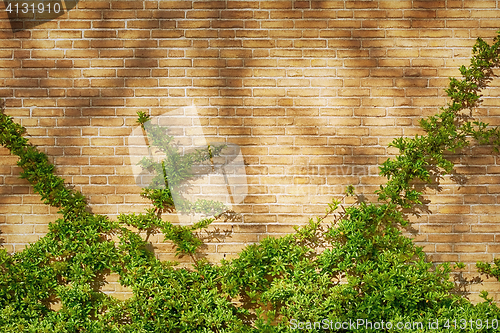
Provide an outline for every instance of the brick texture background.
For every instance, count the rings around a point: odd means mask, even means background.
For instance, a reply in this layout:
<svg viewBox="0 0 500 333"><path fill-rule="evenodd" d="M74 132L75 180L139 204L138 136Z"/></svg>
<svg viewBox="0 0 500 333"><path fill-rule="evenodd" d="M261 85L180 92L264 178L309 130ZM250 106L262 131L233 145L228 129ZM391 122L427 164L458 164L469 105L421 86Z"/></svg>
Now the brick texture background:
<svg viewBox="0 0 500 333"><path fill-rule="evenodd" d="M372 193L384 180L378 176L378 165L396 152L386 146L395 137L419 134L418 119L438 112L448 99L444 91L450 76L459 77L458 66L469 63L471 47L479 36L490 42L500 27L500 2L491 0L370 1L81 1L74 9L54 20L13 34L3 8L0 15L0 96L5 100L7 112L28 129L31 142L39 146L57 166L57 172L87 196L93 212L115 217L120 213L142 211L150 205L140 197L127 155L127 137L135 126L137 110L157 115L186 106L196 106L206 138L238 144L245 160L249 194L235 210L241 214L241 222L216 222L211 230L220 232L208 238L204 253L213 261L236 255L247 243L257 242L267 235L282 235L322 213L332 198L340 198L349 183L369 200L375 199ZM412 228L408 231L435 262L462 261L468 264L460 279L475 300L478 290L500 291L499 284L483 276L483 283L468 285L474 274L476 260L491 261L500 255L500 159L486 147L474 147L452 158L457 163L456 174L427 189L429 203L419 217L411 216ZM46 234L48 223L58 217L57 210L45 206L24 180L19 180L16 159L0 148L0 238L7 251L17 251ZM500 81L494 79L483 93L483 104L472 115L493 125L500 125ZM173 259L172 248L158 237L153 239L156 252L161 259ZM116 285L109 291L121 292Z"/></svg>

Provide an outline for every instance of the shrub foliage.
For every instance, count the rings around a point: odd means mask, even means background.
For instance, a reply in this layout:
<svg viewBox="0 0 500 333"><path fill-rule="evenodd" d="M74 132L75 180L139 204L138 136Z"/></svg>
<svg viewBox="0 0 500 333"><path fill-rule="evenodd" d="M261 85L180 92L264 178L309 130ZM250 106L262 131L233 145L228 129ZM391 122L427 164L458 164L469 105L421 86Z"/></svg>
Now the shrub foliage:
<svg viewBox="0 0 500 333"><path fill-rule="evenodd" d="M453 293L454 284L449 277L453 267L448 263L435 266L426 260L424 252L399 230L408 224L405 215L407 209L420 205L422 193L414 185L431 182L437 174L450 173L455 165L445 155L475 143L500 146L500 130L469 118L466 112L478 104L480 88L485 87L499 58L499 39L491 45L478 38L469 67L460 67L462 79L451 79L447 92L452 100L440 113L422 120L421 125L427 134L395 139L390 145L400 150L396 158L387 160L379 169L387 181L377 192L379 201L375 203L362 202L340 209L340 201L333 200L323 217L312 219L295 233L279 238L266 238L260 243L247 246L237 258L214 265L193 255L201 243L194 232L204 228L227 211L215 202L184 203L188 207L212 215L191 226L176 226L162 218L161 213L173 209L173 199L168 187L144 189L143 196L150 199L154 207L141 214L121 214L117 221L89 212L83 194L68 188L54 170L46 155L40 152L23 137L25 130L4 113L0 113L0 143L19 157L18 165L22 168L21 177L30 182L46 204L59 208L62 217L51 223L47 235L14 255L0 249L0 329L5 332L285 332L303 329L313 332L398 332L404 330L415 332L496 332L500 326L500 310L486 292L482 293L485 302L474 305L465 298ZM209 159L223 148L208 148L208 153L200 151L190 156L181 156L173 151L167 135L160 141L151 143L168 154L162 163L143 159L141 166L157 172L157 181L190 178L189 167L192 163ZM179 268L175 263L159 261L150 250L149 241L140 235L160 232L177 245L177 254L192 254L193 268ZM133 296L126 300L119 300L101 291L104 278L113 273L118 274L120 285L131 288ZM479 263L478 268L485 273L500 277L500 261L493 264ZM182 162L176 177L168 177L169 156ZM143 127L149 116L139 112L139 122ZM335 216L332 225L324 222L328 215ZM347 195L354 195L353 188L348 186ZM60 308L55 310L50 306L60 302Z"/></svg>

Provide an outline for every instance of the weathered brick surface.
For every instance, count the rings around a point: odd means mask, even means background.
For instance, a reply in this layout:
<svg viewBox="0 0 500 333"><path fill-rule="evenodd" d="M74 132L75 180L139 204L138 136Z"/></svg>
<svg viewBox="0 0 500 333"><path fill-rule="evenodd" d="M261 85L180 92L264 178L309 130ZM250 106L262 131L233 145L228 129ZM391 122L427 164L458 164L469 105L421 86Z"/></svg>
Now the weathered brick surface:
<svg viewBox="0 0 500 333"><path fill-rule="evenodd" d="M56 20L13 34L3 11L0 15L0 96L6 100L6 112L27 127L30 138L57 165L57 172L87 196L93 211L115 217L118 213L139 212L148 207L132 175L126 139L135 125L135 112L142 110L157 115L191 105L197 108L205 137L238 144L245 159L249 196L234 209L242 214L241 222L216 224L220 232L227 230L227 235L207 240L206 252L211 260L234 256L245 244L292 232L294 225L305 223L309 217L321 214L330 198L341 197L346 185L353 184L368 198L383 180L377 177L377 166L396 152L386 146L395 136L419 134L418 119L435 113L448 102L444 91L450 76L459 76L458 66L469 63L470 49L478 36L491 41L500 25L499 1L406 1L390 0L350 1L80 1L77 7ZM428 210L419 217L411 216L416 239L436 262L464 260L473 274L475 260L492 260L500 255L499 159L487 149L474 148L454 157L458 173L427 189ZM19 169L6 150L0 149L0 238L8 251L17 251L45 234L48 222L57 218L56 210L45 207L25 181L18 179ZM499 84L496 78L484 93L483 105L472 113L490 124L499 125ZM161 259L172 259L172 249L156 239L157 253ZM107 292L125 293L113 285ZM490 290L498 290L498 285L488 281Z"/></svg>

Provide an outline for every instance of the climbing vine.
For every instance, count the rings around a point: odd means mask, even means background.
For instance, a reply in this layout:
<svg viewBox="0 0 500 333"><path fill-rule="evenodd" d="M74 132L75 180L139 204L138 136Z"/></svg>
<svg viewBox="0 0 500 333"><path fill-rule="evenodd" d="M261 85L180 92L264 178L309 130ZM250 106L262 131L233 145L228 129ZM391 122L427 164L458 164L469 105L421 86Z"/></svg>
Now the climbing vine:
<svg viewBox="0 0 500 333"><path fill-rule="evenodd" d="M399 149L399 155L382 163L380 174L388 179L377 192L379 201L375 203L362 202L340 209L341 202L333 200L323 217L312 219L295 233L279 238L266 238L260 243L247 246L236 259L213 264L192 255L194 266L190 269L177 267L175 263L159 261L149 249L149 241L140 234L161 232L177 245L177 253L194 255L201 243L194 232L206 227L225 212L223 206L212 202L190 203L184 200L178 208L168 184L190 177L189 163L209 160L223 148L211 147L184 157L173 151L169 136L151 135L151 144L168 154L162 162L144 159L140 165L156 174L151 187L144 189L142 195L151 200L153 207L142 214L121 214L115 222L105 216L89 213L83 194L68 188L55 172L46 155L40 152L23 137L25 130L6 114L0 112L0 143L19 158L18 165L22 168L21 177L30 182L46 204L58 208L62 217L51 223L47 235L21 252L12 254L0 249L0 327L3 332L285 332L304 329L314 332L399 332L404 329L415 332L497 332L500 325L500 310L486 292L482 293L484 302L474 305L465 298L453 293L454 283L450 279L451 269L464 267L462 263L434 265L426 260L425 253L400 231L400 226L408 225L403 211L421 203L422 193L415 188L415 181L431 183L431 170L438 168L441 173L450 173L455 165L446 158L446 152L459 150L475 142L499 147L500 130L468 117L463 113L478 104L480 88L485 87L499 58L499 39L491 45L478 38L469 67L460 67L463 79L451 79L447 92L452 101L439 114L423 119L420 123L426 134L408 138L397 138L390 145ZM212 215L191 226L177 226L162 218L162 212L176 209L195 209ZM118 274L120 285L131 288L133 296L126 300L119 300L101 291L107 275ZM481 271L499 277L499 262L477 264ZM144 131L159 134L163 128L147 128L148 115L139 112L138 121ZM349 185L346 195L355 195L355 189ZM333 224L324 223L327 216L334 216ZM60 309L53 309L53 303L60 303Z"/></svg>

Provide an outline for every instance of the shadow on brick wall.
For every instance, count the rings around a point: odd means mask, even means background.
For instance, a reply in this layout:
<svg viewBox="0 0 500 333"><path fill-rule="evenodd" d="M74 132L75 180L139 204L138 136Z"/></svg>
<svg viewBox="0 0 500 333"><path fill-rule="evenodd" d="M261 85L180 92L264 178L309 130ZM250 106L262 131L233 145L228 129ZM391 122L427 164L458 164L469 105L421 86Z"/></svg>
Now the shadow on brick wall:
<svg viewBox="0 0 500 333"><path fill-rule="evenodd" d="M451 47L444 42L455 38L454 32L438 14L444 2L435 1L405 2L384 2L401 8L379 8L377 1L176 2L163 2L161 9L135 8L140 2L119 2L123 8L113 8L113 1L93 2L82 2L68 14L49 24L13 34L3 25L4 47L11 51L2 62L2 68L14 69L9 73L3 71L1 94L8 99L8 113L22 119L35 139L55 156L59 170L87 182L92 203L104 206L124 193L137 195L140 190L131 179L109 173L110 166L123 164L124 138L133 130L137 110L148 110L154 115L193 104L199 107L212 137L223 136L241 146L248 169L255 178L270 176L253 184L244 214L264 217L251 223L282 223L276 216L285 212L269 210L279 204L279 194L269 193L269 187L285 186L276 180L300 186L303 195L307 186L319 188L318 184L292 182L328 179L320 186L334 188L328 196L341 196L344 186L353 182L361 188L358 192L369 193L378 186L379 176L372 170L388 156L387 145L396 136L412 136L418 133L417 122L419 117L436 113L446 99L443 90L447 76L458 75L457 62L465 59L477 30L466 28L468 35ZM413 212L416 216L438 213L439 218L429 217L429 223L439 224L444 220L457 225L466 224L467 218L449 211L442 214L427 201ZM284 224L297 223L296 216L314 214L314 208L287 215ZM443 187L436 172L436 183L426 188L437 193L450 191L447 181ZM459 172L450 178L463 188L467 187L465 176ZM92 171L116 179L113 184L92 175ZM466 167L484 171L487 167L476 161ZM287 202L286 209L297 209L299 204ZM461 22L451 18L447 24L456 27ZM73 167L90 169L82 176ZM123 193L116 193L112 186L123 186ZM336 167L320 173L318 166ZM448 242L453 246L463 239L453 238ZM455 225L446 232L457 235ZM82 159L83 148L90 154ZM362 200L372 200L374 196L368 195ZM452 47L461 51L454 55Z"/></svg>

